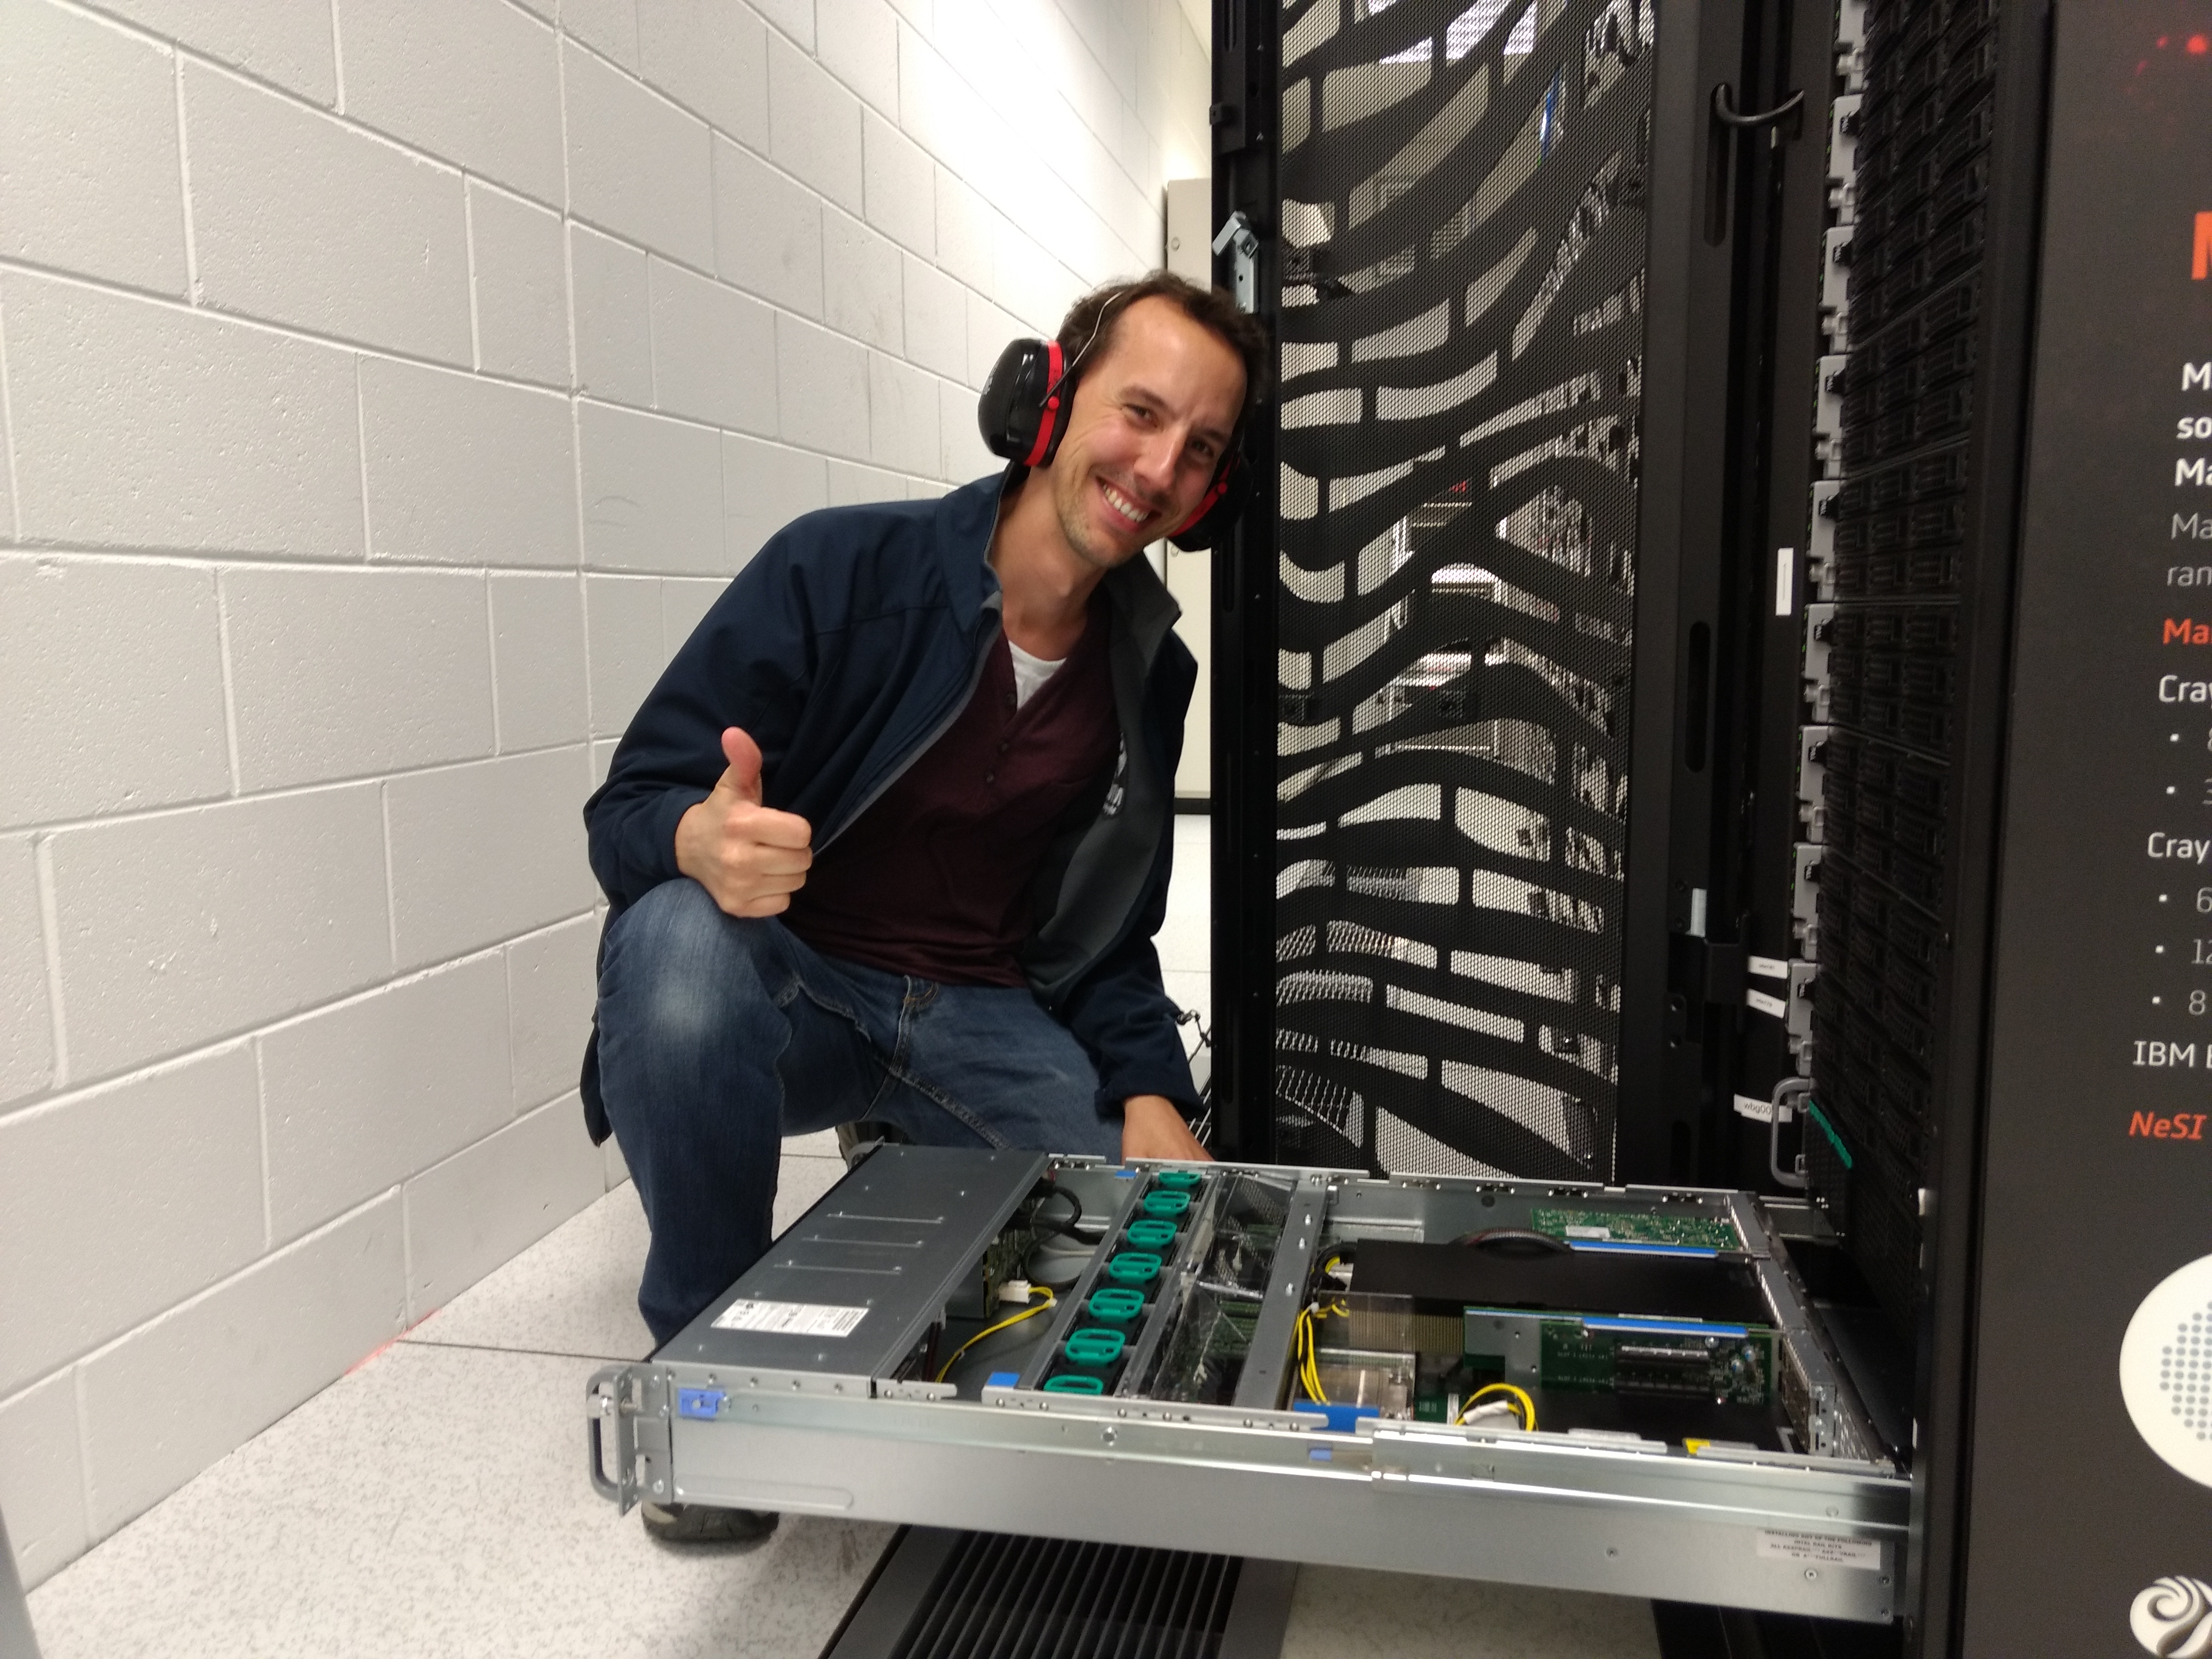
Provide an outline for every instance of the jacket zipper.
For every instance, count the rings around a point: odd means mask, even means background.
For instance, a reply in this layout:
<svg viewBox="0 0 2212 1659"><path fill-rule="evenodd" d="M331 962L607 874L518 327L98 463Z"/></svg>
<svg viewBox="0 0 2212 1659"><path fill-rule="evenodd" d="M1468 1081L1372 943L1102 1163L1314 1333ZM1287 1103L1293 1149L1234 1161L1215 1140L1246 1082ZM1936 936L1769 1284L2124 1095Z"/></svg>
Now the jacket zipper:
<svg viewBox="0 0 2212 1659"><path fill-rule="evenodd" d="M947 713L830 835L813 848L817 854L851 826L937 742L965 710L983 674L1002 627L995 614L984 628L983 637L964 692L951 704ZM995 537L1003 506L1003 490L1000 502L994 504L992 526L986 542L986 555ZM1003 594L994 593L983 603L983 611L1002 613Z"/></svg>

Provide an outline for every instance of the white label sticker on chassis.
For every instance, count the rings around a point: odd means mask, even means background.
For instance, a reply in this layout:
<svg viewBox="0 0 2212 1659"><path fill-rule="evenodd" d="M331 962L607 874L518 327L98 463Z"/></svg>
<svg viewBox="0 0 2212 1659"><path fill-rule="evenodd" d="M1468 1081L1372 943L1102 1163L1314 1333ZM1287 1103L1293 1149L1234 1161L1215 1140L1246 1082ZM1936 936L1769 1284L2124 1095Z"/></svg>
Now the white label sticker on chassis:
<svg viewBox="0 0 2212 1659"><path fill-rule="evenodd" d="M1878 1570L1881 1565L1881 1544L1875 1540L1774 1530L1759 1531L1756 1553L1760 1557L1783 1559L1814 1566L1834 1566Z"/></svg>
<svg viewBox="0 0 2212 1659"><path fill-rule="evenodd" d="M845 1338L857 1327L867 1312L866 1308L762 1300L740 1300L733 1304L713 1322L714 1328L816 1337Z"/></svg>

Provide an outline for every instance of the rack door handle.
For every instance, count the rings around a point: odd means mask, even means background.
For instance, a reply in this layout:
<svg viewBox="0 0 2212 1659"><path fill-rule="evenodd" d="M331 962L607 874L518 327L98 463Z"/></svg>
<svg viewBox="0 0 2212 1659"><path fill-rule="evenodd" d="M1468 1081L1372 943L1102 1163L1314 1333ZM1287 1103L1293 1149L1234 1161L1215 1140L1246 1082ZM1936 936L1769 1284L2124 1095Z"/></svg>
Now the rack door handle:
<svg viewBox="0 0 2212 1659"><path fill-rule="evenodd" d="M1770 110L1750 113L1740 112L1734 107L1731 89L1726 82L1716 85L1712 94L1711 107L1714 117L1727 126L1736 129L1751 129L1774 124L1799 109L1805 100L1806 92L1802 88Z"/></svg>

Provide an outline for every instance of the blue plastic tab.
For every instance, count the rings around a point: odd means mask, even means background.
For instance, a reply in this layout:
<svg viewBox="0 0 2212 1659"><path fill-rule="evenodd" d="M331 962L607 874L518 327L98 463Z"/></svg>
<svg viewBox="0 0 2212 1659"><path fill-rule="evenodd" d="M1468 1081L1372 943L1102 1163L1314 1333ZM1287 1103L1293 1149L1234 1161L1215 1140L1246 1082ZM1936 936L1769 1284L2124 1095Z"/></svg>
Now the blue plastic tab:
<svg viewBox="0 0 2212 1659"><path fill-rule="evenodd" d="M712 1420L719 1416L726 1397L724 1391L718 1389L678 1389L678 1414L686 1418Z"/></svg>
<svg viewBox="0 0 2212 1659"><path fill-rule="evenodd" d="M986 1387L1013 1387L1018 1385L1020 1373L1013 1371L999 1371L991 1373L987 1377Z"/></svg>
<svg viewBox="0 0 2212 1659"><path fill-rule="evenodd" d="M1379 1417L1379 1410L1376 1406L1340 1404L1317 1405L1309 1402L1302 1402L1295 1408L1301 1412L1318 1411L1326 1419L1328 1432L1353 1433L1358 1419Z"/></svg>

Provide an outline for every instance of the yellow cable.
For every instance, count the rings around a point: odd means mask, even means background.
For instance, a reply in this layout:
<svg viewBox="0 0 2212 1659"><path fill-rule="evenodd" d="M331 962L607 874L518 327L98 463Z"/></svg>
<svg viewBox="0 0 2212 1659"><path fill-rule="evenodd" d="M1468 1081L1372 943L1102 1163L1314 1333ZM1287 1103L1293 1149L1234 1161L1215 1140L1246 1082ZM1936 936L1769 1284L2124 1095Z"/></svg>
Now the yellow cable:
<svg viewBox="0 0 2212 1659"><path fill-rule="evenodd" d="M953 1365L971 1347L987 1337L1056 1305L1054 1293L1047 1287L1033 1286L1029 1293L1032 1297L1042 1296L1042 1302L1034 1302L1023 1311L985 1328L963 1343L946 1360L933 1380L939 1382L944 1381Z"/></svg>
<svg viewBox="0 0 2212 1659"><path fill-rule="evenodd" d="M1498 1382L1484 1386L1468 1395L1454 1420L1455 1424L1464 1424L1469 1411L1486 1395L1500 1393L1509 1395L1518 1407L1522 1419L1522 1428L1533 1432L1536 1426L1536 1416L1532 1397L1523 1389L1510 1383Z"/></svg>
<svg viewBox="0 0 2212 1659"><path fill-rule="evenodd" d="M1297 1324L1301 1376L1309 1397L1315 1403L1325 1405L1328 1402L1319 1379L1317 1365L1317 1342L1314 1329L1314 1322L1326 1314L1318 1304L1310 1305L1301 1312Z"/></svg>

